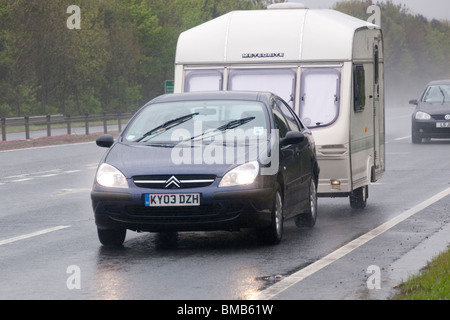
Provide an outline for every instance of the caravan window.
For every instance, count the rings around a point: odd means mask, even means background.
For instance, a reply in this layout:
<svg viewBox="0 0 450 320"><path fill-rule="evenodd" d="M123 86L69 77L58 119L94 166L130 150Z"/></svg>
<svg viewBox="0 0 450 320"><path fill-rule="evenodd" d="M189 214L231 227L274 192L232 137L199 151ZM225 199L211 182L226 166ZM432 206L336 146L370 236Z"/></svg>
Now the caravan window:
<svg viewBox="0 0 450 320"><path fill-rule="evenodd" d="M260 68L256 69L231 69L229 73L228 82L228 90L263 91L271 92L279 96L284 100L292 107L294 107L295 87L296 73L295 69L287 68L268 68L264 69Z"/></svg>
<svg viewBox="0 0 450 320"><path fill-rule="evenodd" d="M306 126L311 128L321 126L325 126L334 122L338 116L339 112L340 96L340 69L336 68L322 67L313 67L309 68L302 68L299 117Z"/></svg>
<svg viewBox="0 0 450 320"><path fill-rule="evenodd" d="M354 68L354 90L353 88L354 94L354 111L356 112L360 112L364 111L365 105L365 73L364 66L362 65L355 65Z"/></svg>
<svg viewBox="0 0 450 320"><path fill-rule="evenodd" d="M185 79L185 92L206 91L216 91L222 89L223 77L223 70L190 70L186 72Z"/></svg>

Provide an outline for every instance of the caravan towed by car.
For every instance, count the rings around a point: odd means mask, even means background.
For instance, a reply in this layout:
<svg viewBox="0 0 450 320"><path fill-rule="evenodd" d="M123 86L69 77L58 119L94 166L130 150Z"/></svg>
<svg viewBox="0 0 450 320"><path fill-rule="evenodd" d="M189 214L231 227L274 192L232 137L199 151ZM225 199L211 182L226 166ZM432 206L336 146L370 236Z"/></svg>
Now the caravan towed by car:
<svg viewBox="0 0 450 320"><path fill-rule="evenodd" d="M324 197L349 197L351 206L355 208L365 208L368 195L368 186L382 177L385 170L385 138L384 115L383 37L380 27L336 11L323 9L318 10L308 9L297 3L281 3L270 6L268 10L233 11L184 32L179 36L175 61L175 92L188 92L214 90L232 91L237 90L261 90L273 92L287 101L306 126L312 131L316 144L317 156L321 170L318 185L318 195Z"/></svg>

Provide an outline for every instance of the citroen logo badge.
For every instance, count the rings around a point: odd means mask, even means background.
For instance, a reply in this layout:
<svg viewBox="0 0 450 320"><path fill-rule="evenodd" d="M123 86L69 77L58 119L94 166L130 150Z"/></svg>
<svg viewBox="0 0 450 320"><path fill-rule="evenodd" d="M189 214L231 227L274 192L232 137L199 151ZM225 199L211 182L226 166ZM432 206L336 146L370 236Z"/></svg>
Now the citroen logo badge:
<svg viewBox="0 0 450 320"><path fill-rule="evenodd" d="M174 175L165 182L165 188L176 187L176 188L180 188L181 187L180 182Z"/></svg>

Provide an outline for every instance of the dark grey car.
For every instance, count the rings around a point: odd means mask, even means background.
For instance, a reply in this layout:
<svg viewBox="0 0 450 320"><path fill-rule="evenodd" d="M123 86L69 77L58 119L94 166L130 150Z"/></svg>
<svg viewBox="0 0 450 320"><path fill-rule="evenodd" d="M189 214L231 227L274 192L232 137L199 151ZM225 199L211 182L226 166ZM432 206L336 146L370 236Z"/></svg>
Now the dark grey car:
<svg viewBox="0 0 450 320"><path fill-rule="evenodd" d="M415 99L409 101L410 104L417 105L412 115L412 143L421 143L423 139L440 138L450 138L450 80L442 80L428 83L419 101Z"/></svg>
<svg viewBox="0 0 450 320"><path fill-rule="evenodd" d="M154 99L143 107L130 121L116 141L108 134L97 139L97 145L109 148L100 162L91 195L100 242L106 245L121 245L125 237L126 230L171 233L181 231L236 230L243 228L256 228L263 242L277 244L282 236L284 219L296 217L296 223L312 227L316 221L317 209L317 183L319 171L312 134L301 122L285 102L271 93L247 92L209 92L165 95Z"/></svg>

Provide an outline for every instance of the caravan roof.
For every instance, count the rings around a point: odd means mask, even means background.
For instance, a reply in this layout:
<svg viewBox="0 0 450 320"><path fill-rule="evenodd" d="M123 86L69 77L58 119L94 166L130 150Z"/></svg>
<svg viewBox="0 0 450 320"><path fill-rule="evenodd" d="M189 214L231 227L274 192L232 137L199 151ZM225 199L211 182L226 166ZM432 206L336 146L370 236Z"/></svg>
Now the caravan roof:
<svg viewBox="0 0 450 320"><path fill-rule="evenodd" d="M278 9L276 10L261 10L233 11L182 33L179 37L175 62L179 64L247 62L288 61L315 61L319 60L338 61L351 60L354 34L357 30L370 28L379 29L379 27L364 21L334 10L322 9Z"/></svg>

